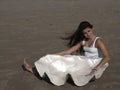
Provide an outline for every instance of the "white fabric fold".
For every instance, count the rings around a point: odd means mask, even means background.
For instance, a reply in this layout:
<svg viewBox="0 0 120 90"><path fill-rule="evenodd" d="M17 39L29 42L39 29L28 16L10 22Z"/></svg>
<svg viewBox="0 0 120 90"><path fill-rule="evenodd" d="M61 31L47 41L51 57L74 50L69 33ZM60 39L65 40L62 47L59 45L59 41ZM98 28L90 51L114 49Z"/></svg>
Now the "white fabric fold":
<svg viewBox="0 0 120 90"><path fill-rule="evenodd" d="M35 63L36 68L41 77L43 77L45 73L46 73L48 77L53 84L58 86L62 85L66 82L68 74L71 75L72 78L74 82L77 86L82 86L88 83L94 75L89 76L85 76L89 73L90 73L93 68L100 62L102 58L88 58L83 56L73 55L64 55L66 56L54 55L49 54L45 56L44 56L37 61ZM108 64L108 62L106 65L96 72L95 76L96 78L100 78L102 75L104 70L107 68Z"/></svg>

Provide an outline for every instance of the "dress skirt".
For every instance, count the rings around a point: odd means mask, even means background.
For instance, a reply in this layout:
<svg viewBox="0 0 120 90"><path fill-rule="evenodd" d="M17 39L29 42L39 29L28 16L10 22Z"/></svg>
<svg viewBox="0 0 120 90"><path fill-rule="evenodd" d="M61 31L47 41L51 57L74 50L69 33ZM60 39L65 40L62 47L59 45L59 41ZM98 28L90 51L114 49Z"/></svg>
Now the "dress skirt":
<svg viewBox="0 0 120 90"><path fill-rule="evenodd" d="M95 76L96 79L100 78L105 70L108 66L108 63L107 63L101 68L93 75L88 75L90 76L86 75L89 74L94 67L99 64L102 59L103 58L88 58L84 56L76 55L63 55L65 56L57 55L49 54L47 55L42 57L37 61L35 62L35 66L40 76L43 77L46 73L48 77L53 84L59 86L64 84L68 78L69 74L71 76L75 84L75 85L80 86L86 85L91 79Z"/></svg>

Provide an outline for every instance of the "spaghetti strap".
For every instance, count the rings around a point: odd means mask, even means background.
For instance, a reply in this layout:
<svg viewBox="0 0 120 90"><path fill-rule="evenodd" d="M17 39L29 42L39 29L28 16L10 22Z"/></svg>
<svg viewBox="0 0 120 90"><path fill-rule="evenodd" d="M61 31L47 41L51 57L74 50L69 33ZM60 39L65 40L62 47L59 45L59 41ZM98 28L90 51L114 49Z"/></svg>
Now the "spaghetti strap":
<svg viewBox="0 0 120 90"><path fill-rule="evenodd" d="M83 47L85 44L85 40L83 40L82 43Z"/></svg>
<svg viewBox="0 0 120 90"><path fill-rule="evenodd" d="M96 41L98 38L100 38L100 37L96 37L94 41L92 46L95 47Z"/></svg>

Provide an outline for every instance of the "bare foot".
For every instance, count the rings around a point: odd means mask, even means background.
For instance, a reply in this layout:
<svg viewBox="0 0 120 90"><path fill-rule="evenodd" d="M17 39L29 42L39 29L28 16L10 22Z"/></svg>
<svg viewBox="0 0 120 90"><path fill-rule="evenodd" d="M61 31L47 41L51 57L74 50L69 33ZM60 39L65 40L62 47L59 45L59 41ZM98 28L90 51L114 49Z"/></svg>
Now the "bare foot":
<svg viewBox="0 0 120 90"><path fill-rule="evenodd" d="M30 66L26 60L28 59L26 58L24 58L24 68L28 71L32 73L33 73L32 67Z"/></svg>

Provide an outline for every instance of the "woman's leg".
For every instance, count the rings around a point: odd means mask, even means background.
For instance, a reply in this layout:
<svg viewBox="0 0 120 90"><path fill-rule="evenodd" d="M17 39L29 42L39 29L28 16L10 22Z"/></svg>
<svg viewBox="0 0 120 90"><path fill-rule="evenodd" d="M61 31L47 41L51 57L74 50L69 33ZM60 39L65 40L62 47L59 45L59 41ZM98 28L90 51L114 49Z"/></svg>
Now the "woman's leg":
<svg viewBox="0 0 120 90"><path fill-rule="evenodd" d="M27 61L26 57L25 59L24 57L24 65L23 63L25 70L27 70L29 72L34 73L33 70L33 69Z"/></svg>
<svg viewBox="0 0 120 90"><path fill-rule="evenodd" d="M38 73L36 68L35 67L31 67L29 63L28 63L26 58L24 58L24 64L23 65L25 69L26 70L31 73L35 75L37 77L39 77L39 73Z"/></svg>

